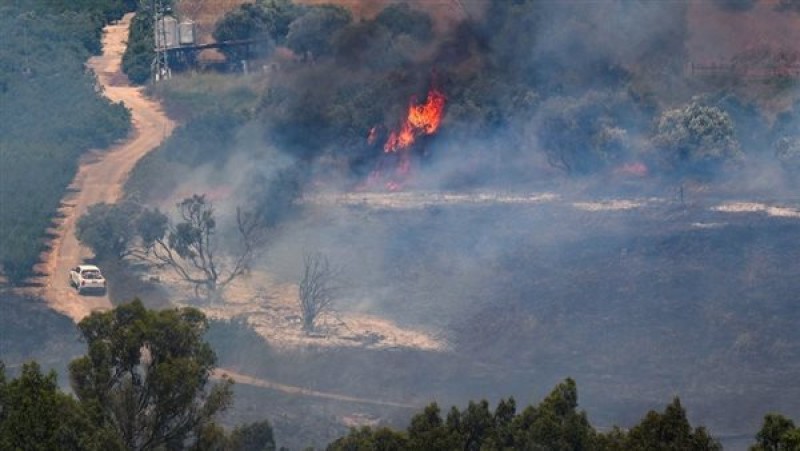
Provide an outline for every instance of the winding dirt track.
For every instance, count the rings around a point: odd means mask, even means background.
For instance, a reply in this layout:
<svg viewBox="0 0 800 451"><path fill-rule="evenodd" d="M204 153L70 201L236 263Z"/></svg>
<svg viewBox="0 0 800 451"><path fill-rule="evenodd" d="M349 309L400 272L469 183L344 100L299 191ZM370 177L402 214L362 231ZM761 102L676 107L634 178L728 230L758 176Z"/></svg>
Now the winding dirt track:
<svg viewBox="0 0 800 451"><path fill-rule="evenodd" d="M419 408L416 405L396 402L350 396L314 390L306 388L284 384L264 379L256 378L238 373L229 369L218 369L214 371L212 378L219 379L227 377L240 384L269 389L282 392L287 394L319 398L343 402L375 405L389 407L412 409Z"/></svg>
<svg viewBox="0 0 800 451"><path fill-rule="evenodd" d="M113 203L120 199L125 181L137 162L170 135L176 124L162 112L159 104L145 97L142 88L132 87L121 72L121 59L125 49L129 28L133 15L128 13L119 23L106 26L103 41L103 55L89 59L88 65L96 74L106 96L114 102L123 102L132 112L133 130L128 139L106 151L93 153L80 164L78 172L69 189L74 194L68 194L62 202L64 219L56 229L50 252L44 256L42 288L40 294L51 308L72 318L76 323L93 311L110 309L112 306L107 296L79 296L68 283L68 272L70 268L92 257L91 251L80 245L75 236L76 220L92 205L100 202ZM275 390L292 395L313 397L343 402L360 403L402 408L414 407L407 404L328 393L252 377L224 369L215 371L216 378L226 375L238 383Z"/></svg>
<svg viewBox="0 0 800 451"><path fill-rule="evenodd" d="M128 13L120 22L106 27L103 39L103 55L89 59L88 65L96 74L106 96L114 102L123 102L132 112L133 128L130 136L124 141L106 151L93 153L81 162L78 172L70 187L73 194L68 194L63 201L63 222L57 227L50 252L45 256L42 271L45 275L41 294L51 308L68 316L77 322L96 309L110 309L111 304L107 296L78 296L68 282L68 269L92 257L91 251L81 246L75 237L75 226L77 219L93 204L101 202L114 203L121 197L123 185L137 161L161 143L172 131L175 125L161 110L159 105L144 96L143 88L133 87L121 73L121 60L126 44L129 28L133 15Z"/></svg>

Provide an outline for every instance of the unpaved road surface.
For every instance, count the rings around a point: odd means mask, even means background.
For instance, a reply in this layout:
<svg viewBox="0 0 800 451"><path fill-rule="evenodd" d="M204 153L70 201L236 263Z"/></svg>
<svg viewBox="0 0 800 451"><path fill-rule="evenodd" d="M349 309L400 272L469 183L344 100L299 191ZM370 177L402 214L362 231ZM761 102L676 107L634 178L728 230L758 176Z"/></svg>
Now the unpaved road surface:
<svg viewBox="0 0 800 451"><path fill-rule="evenodd" d="M63 201L65 218L57 228L50 252L45 256L42 271L45 275L41 283L43 287L40 294L48 303L50 307L70 317L77 322L96 309L110 309L111 304L107 296L79 296L68 282L69 269L92 257L91 251L81 246L75 236L76 220L93 204L103 202L114 203L122 196L122 188L129 174L139 159L156 147L170 134L175 124L163 113L158 104L146 98L141 88L131 86L121 72L121 61L128 35L128 31L133 15L128 14L118 23L106 26L103 41L103 55L89 59L88 65L96 74L106 96L114 102L123 102L132 112L133 130L127 139L108 150L94 152L83 160L70 188L72 192Z"/></svg>
<svg viewBox="0 0 800 451"><path fill-rule="evenodd" d="M293 395L305 396L344 402L377 405L382 406L402 408L415 409L419 407L412 404L402 403L350 396L314 390L302 387L284 384L264 379L257 378L241 374L231 370L221 368L214 370L213 377L216 379L221 379L227 377L240 384L270 389Z"/></svg>

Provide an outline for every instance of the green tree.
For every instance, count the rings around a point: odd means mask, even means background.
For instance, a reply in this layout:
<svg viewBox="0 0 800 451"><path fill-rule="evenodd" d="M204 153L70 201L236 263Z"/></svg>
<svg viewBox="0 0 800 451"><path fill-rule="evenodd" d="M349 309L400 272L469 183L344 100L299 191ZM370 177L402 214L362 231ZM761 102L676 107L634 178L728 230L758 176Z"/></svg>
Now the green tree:
<svg viewBox="0 0 800 451"><path fill-rule="evenodd" d="M296 53L302 55L310 55L314 58L330 54L332 49L332 37L340 30L353 21L349 10L339 6L329 5L311 7L307 12L291 23L286 38L286 45Z"/></svg>
<svg viewBox="0 0 800 451"><path fill-rule="evenodd" d="M467 408L460 411L453 406L443 422L438 405L433 403L414 416L405 434L383 429L364 428L351 430L349 434L331 444L328 450L428 450L432 451L461 449L466 450L562 450L567 451L590 450L613 451L661 450L714 451L722 448L702 427L691 429L684 410L677 399L667 407L664 413L649 412L645 418L628 432L617 427L605 434L598 434L588 421L585 412L577 412L577 388L575 382L569 378L556 386L550 394L536 406L529 406L517 415L515 401L511 398L499 402L493 413L486 401L470 402ZM754 451L798 449L789 447L775 448L775 443L795 445L798 433L791 422L784 419L768 417L764 430L769 431L759 435L760 443L769 443L771 447L754 448Z"/></svg>
<svg viewBox="0 0 800 451"><path fill-rule="evenodd" d="M408 449L454 449L457 445L457 437L454 436L453 432L444 427L444 422L441 416L441 411L437 403L432 403L426 407L423 411L413 416L407 431L409 439L408 444Z"/></svg>
<svg viewBox="0 0 800 451"><path fill-rule="evenodd" d="M258 45L253 48L255 53L249 56L265 56L274 44L283 45L289 30L289 25L306 11L306 7L296 4L290 0L261 0L255 3L246 3L228 12L218 21L212 34L216 42L255 39L263 39L270 42L263 45ZM235 61L246 57L241 48L231 47L221 49L229 61Z"/></svg>
<svg viewBox="0 0 800 451"><path fill-rule="evenodd" d="M692 428L686 416L686 411L682 406L679 399L675 398L672 403L668 405L663 413L652 411L648 412L641 422L630 430L625 441L625 449L634 450L651 451L668 450L705 451L722 450L721 445L707 433L704 427Z"/></svg>
<svg viewBox="0 0 800 451"><path fill-rule="evenodd" d="M126 48L122 60L122 70L128 77L130 81L136 84L143 84L150 79L151 67L155 57L155 35L154 37L152 2L148 1L141 1L131 24ZM165 0L164 7L172 7L172 0Z"/></svg>
<svg viewBox="0 0 800 451"><path fill-rule="evenodd" d="M766 414L762 427L756 435L757 444L751 447L751 451L795 451L800 449L800 428L796 427L793 421L779 414Z"/></svg>
<svg viewBox="0 0 800 451"><path fill-rule="evenodd" d="M141 207L131 202L124 202L119 204L111 204L101 203L90 206L86 214L80 217L76 225L76 237L84 245L91 248L97 258L101 259L121 259L131 254L137 234L137 224L142 211Z"/></svg>
<svg viewBox="0 0 800 451"><path fill-rule="evenodd" d="M613 91L590 91L579 97L555 96L542 103L534 119L533 132L547 158L549 164L569 174L587 174L603 168L608 164L621 161L631 150L631 140L625 127L629 117L640 114L627 94Z"/></svg>
<svg viewBox="0 0 800 451"><path fill-rule="evenodd" d="M275 441L272 427L268 421L262 421L242 426L238 426L232 431L228 440L228 448L235 451L275 451Z"/></svg>
<svg viewBox="0 0 800 451"><path fill-rule="evenodd" d="M0 449L37 450L82 450L121 449L118 442L114 441L112 435L104 434L92 425L76 400L59 390L55 371L44 375L36 362L23 365L21 375L16 379L6 381L2 365L0 361Z"/></svg>
<svg viewBox="0 0 800 451"><path fill-rule="evenodd" d="M589 423L585 411L577 412L577 387L574 380L568 378L563 382L558 384L548 396L537 406L529 406L514 419L514 446L526 449L572 450L584 450L592 448L595 432Z"/></svg>
<svg viewBox="0 0 800 451"><path fill-rule="evenodd" d="M422 11L414 10L406 3L396 3L388 6L379 13L375 18L375 22L384 26L394 35L402 34L406 34L420 41L425 42L429 41L432 37L433 33L433 22L429 15Z"/></svg>
<svg viewBox="0 0 800 451"><path fill-rule="evenodd" d="M716 168L723 162L738 158L741 154L736 136L734 125L728 114L719 108L711 106L706 106L694 101L681 108L666 111L658 118L653 143L662 153L662 158L671 169L680 169L700 173Z"/></svg>
<svg viewBox="0 0 800 451"><path fill-rule="evenodd" d="M336 440L327 447L327 451L394 451L416 449L421 450L434 449L429 447L417 448L409 447L406 437L401 433L392 430L388 428L382 428L374 429L367 427L363 427L359 429L352 429L349 434Z"/></svg>
<svg viewBox="0 0 800 451"><path fill-rule="evenodd" d="M215 353L202 337L209 326L204 315L197 310L190 308L167 310L155 312L145 309L139 300L107 312L94 312L77 325L88 346L88 355L72 361L69 369L73 390L95 424L113 430L127 449L140 450L180 447L193 443L213 421L215 417L229 406L232 398L231 381L227 379L213 384L209 381L216 362Z"/></svg>

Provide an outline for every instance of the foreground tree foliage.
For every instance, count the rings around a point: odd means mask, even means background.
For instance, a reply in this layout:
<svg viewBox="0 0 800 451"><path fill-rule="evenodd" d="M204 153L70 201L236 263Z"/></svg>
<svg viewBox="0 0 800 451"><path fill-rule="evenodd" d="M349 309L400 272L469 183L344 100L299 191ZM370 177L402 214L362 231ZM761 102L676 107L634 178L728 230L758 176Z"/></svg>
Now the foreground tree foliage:
<svg viewBox="0 0 800 451"><path fill-rule="evenodd" d="M232 400L231 381L224 378L218 383L211 383L211 374L216 362L216 355L203 337L208 327L205 316L197 310L189 308L155 311L145 309L139 300L107 312L95 313L81 321L78 327L89 348L87 355L70 363L70 379L76 398L59 390L55 373L43 374L36 362L23 365L19 377L7 380L4 364L0 360L0 450L173 450L182 449L238 451L273 450L275 446L271 425L265 421L240 426L229 433L214 423L217 416L229 407Z"/></svg>
<svg viewBox="0 0 800 451"><path fill-rule="evenodd" d="M139 300L106 313L94 313L78 325L89 346L89 355L73 361L69 370L77 399L59 391L55 373L43 374L36 362L24 365L19 378L8 380L0 360L0 449L122 450L181 449L236 451L270 451L276 449L272 426L266 421L243 425L228 433L213 420L231 404L231 380L211 384L209 380L216 356L202 337L208 325L201 312L190 308L157 312L144 309ZM540 403L518 412L514 398L502 399L492 412L487 401L471 402L462 411L453 406L445 417L435 402L413 416L405 432L383 427L354 429L328 446L327 450L507 450L514 449L551 450L717 451L723 448L703 427L692 428L677 397L661 412L651 411L628 431L617 427L607 432L598 432L589 422L585 412L578 410L577 384L569 378L555 387ZM751 451L794 451L800 449L800 430L793 421L779 414L767 414Z"/></svg>
<svg viewBox="0 0 800 451"><path fill-rule="evenodd" d="M757 444L750 448L753 451L791 451L800 449L800 427L796 427L793 421L779 414L772 413L766 415L761 429L756 436Z"/></svg>
<svg viewBox="0 0 800 451"><path fill-rule="evenodd" d="M114 436L93 425L78 402L72 397L59 391L55 372L43 374L38 364L34 362L23 365L20 377L6 382L2 363L0 361L0 449L7 450L17 449L58 450L84 450L121 449L120 443L116 441Z"/></svg>
<svg viewBox="0 0 800 451"><path fill-rule="evenodd" d="M81 321L79 328L88 346L88 355L70 363L70 377L73 390L95 424L114 430L127 449L157 449L164 446L179 446L197 439L199 433L230 405L232 398L231 381L227 380L214 384L209 381L217 358L210 346L202 338L208 326L204 314L194 309L186 308L177 310L149 311L138 300L108 312L93 314Z"/></svg>
<svg viewBox="0 0 800 451"><path fill-rule="evenodd" d="M529 406L517 414L515 399L501 400L493 413L486 401L470 402L466 409L460 411L453 407L444 419L437 404L432 404L411 419L410 425L404 433L385 428L373 429L367 427L353 430L346 436L332 443L327 449L340 451L361 450L505 450L509 449L556 450L685 450L707 451L720 450L721 446L701 427L693 430L689 424L684 410L677 399L667 406L664 413L651 412L637 425L628 431L617 428L606 434L598 432L591 426L584 411L577 411L577 386L571 378L561 383L537 406Z"/></svg>
<svg viewBox="0 0 800 451"><path fill-rule="evenodd" d="M90 206L86 214L80 217L76 225L76 236L80 242L93 250L95 257L101 260L110 259L121 259L131 254L138 231L136 227L142 211L141 207L131 202L123 202L118 204L101 203Z"/></svg>
<svg viewBox="0 0 800 451"><path fill-rule="evenodd" d="M674 449L697 450L722 450L721 446L707 432L703 427L692 429L686 416L686 410L681 406L679 398L675 398L673 402L667 406L663 413L653 411L649 412L641 422L630 430L623 440L624 449L637 450L669 450Z"/></svg>

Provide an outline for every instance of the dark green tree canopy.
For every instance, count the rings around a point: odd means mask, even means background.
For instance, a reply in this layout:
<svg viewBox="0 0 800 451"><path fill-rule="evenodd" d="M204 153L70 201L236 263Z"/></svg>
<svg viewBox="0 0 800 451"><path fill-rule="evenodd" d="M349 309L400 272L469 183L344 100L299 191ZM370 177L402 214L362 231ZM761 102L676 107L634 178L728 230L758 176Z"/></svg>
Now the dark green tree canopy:
<svg viewBox="0 0 800 451"><path fill-rule="evenodd" d="M246 3L224 15L218 22L213 33L214 39L218 41L240 40L258 38L269 38L278 44L283 44L288 33L290 24L306 12L306 7L296 4L290 0L260 0L254 3Z"/></svg>
<svg viewBox="0 0 800 451"><path fill-rule="evenodd" d="M229 406L232 394L229 381L213 384L209 381L217 358L210 346L202 338L208 326L205 316L195 309L187 308L155 312L145 309L139 300L107 312L95 312L80 322L79 328L89 348L88 355L70 363L71 384L78 398L91 414L94 421L114 430L127 449L145 450L190 443L197 439L202 430L213 421L214 417Z"/></svg>
<svg viewBox="0 0 800 451"><path fill-rule="evenodd" d="M237 427L232 432L228 440L230 448L237 451L275 451L275 441L272 427L267 420Z"/></svg>
<svg viewBox="0 0 800 451"><path fill-rule="evenodd" d="M306 7L296 4L290 0L260 0L255 3L245 3L238 8L228 12L218 21L212 34L216 41L257 40L264 40L265 42L251 45L249 49L250 54L244 54L242 48L234 47L221 49L229 61L235 61L246 57L266 57L274 45L284 45L289 29L289 25L307 11Z"/></svg>
<svg viewBox="0 0 800 451"><path fill-rule="evenodd" d="M339 6L329 5L311 7L307 12L290 24L288 33L286 37L286 45L297 54L302 55L310 54L314 58L330 54L332 49L331 41L333 36L352 21L352 15L348 9Z"/></svg>
<svg viewBox="0 0 800 451"><path fill-rule="evenodd" d="M112 435L106 434L91 423L75 399L59 390L55 372L43 374L38 364L34 362L23 365L19 378L6 381L1 361L0 363L0 449L7 450L17 449L34 450L112 450L121 448Z"/></svg>
<svg viewBox="0 0 800 451"><path fill-rule="evenodd" d="M684 410L677 399L667 407L664 413L651 412L628 432L618 428L606 433L599 433L589 423L585 413L577 410L577 388L573 379L565 379L539 405L526 407L522 412L517 413L514 399L501 400L493 413L486 401L470 402L464 411L453 407L443 421L438 404L432 404L413 417L407 430L402 433L383 428L377 429L364 428L352 430L349 435L331 443L328 450L509 450L513 449L536 450L603 450L610 451L633 450L668 450L713 451L722 448L702 427L691 429Z"/></svg>
<svg viewBox="0 0 800 451"><path fill-rule="evenodd" d="M770 413L765 416L762 427L756 436L757 444L750 448L753 451L791 451L800 449L800 427L796 427L792 420L776 413Z"/></svg>
<svg viewBox="0 0 800 451"><path fill-rule="evenodd" d="M387 28L393 35L406 34L420 41L425 42L429 41L433 35L433 22L429 15L422 11L414 10L406 3L396 3L388 6L379 13L375 18L375 22Z"/></svg>
<svg viewBox="0 0 800 451"><path fill-rule="evenodd" d="M686 416L686 411L682 406L679 399L675 398L672 403L668 405L663 413L652 411L648 413L640 423L631 429L625 441L625 449L638 450L672 450L676 449L693 450L721 450L722 448L717 441L712 438L703 427L692 429Z"/></svg>

